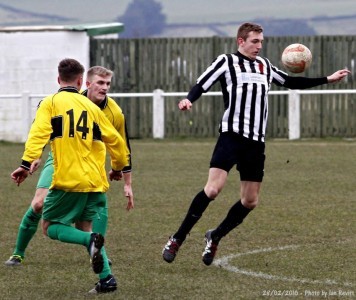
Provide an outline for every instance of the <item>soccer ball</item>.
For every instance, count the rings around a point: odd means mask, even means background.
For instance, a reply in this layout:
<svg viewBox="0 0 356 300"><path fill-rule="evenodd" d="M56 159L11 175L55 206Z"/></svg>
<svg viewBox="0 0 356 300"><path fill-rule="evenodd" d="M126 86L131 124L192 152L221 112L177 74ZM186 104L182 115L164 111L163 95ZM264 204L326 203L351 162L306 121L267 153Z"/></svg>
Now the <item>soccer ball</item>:
<svg viewBox="0 0 356 300"><path fill-rule="evenodd" d="M301 44L291 44L285 48L282 54L281 59L282 63L287 70L293 73L300 73L305 71L310 65L312 61L312 56L311 52L305 45Z"/></svg>

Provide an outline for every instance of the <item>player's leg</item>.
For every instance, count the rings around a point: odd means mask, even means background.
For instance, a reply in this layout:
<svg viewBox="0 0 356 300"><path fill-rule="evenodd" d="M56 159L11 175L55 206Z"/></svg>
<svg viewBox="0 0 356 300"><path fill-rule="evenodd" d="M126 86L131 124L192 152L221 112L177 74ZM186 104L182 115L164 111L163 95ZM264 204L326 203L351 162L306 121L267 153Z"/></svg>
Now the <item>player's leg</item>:
<svg viewBox="0 0 356 300"><path fill-rule="evenodd" d="M208 179L207 183L202 191L197 194L193 200L183 221L177 232L170 238L163 250L163 259L169 263L173 261L180 247L186 238L187 235L199 220L211 201L215 199L225 184L227 177L228 173L224 170L216 168L210 168L209 173Z"/></svg>
<svg viewBox="0 0 356 300"><path fill-rule="evenodd" d="M261 143L242 138L240 144L238 153L239 157L237 161L237 168L240 172L241 185L240 186L240 193L241 199L236 202L230 209L224 220L214 229L207 232L205 236L206 247L203 253L203 261L206 265L210 265L212 263L216 253L219 242L225 236L232 230L242 223L246 217L258 204L260 188L264 173L264 163L265 159L264 148L265 150L264 143Z"/></svg>
<svg viewBox="0 0 356 300"><path fill-rule="evenodd" d="M108 210L107 197L105 193L105 205L102 209L101 207L100 210L97 215L94 219L92 223L92 231L98 233L102 234L105 238L106 235L108 223ZM112 264L112 262L109 258L108 260L110 267Z"/></svg>
<svg viewBox="0 0 356 300"><path fill-rule="evenodd" d="M172 262L175 258L180 246L181 246L187 235L193 227L199 220L211 201L215 199L225 185L228 173L234 164L233 157L231 153L231 147L229 147L231 137L226 134L221 134L214 149L210 163L209 176L206 184L203 190L196 195L191 204L186 216L178 230L174 235L170 237L162 252L163 258L166 262Z"/></svg>
<svg viewBox="0 0 356 300"><path fill-rule="evenodd" d="M94 218L92 226L93 232L101 234L104 236L106 234L108 215L108 210L107 197L105 193L90 193L90 198L88 202L87 210L92 210L97 211L96 217ZM112 274L110 266L110 262L107 256L106 252L105 247L102 246L101 253L103 260L103 268L99 275L99 280L96 284L94 288L89 291L89 293L94 294L112 292L117 289L117 283L115 278ZM82 219L86 219L89 217L85 217L85 212L82 217Z"/></svg>
<svg viewBox="0 0 356 300"><path fill-rule="evenodd" d="M221 239L225 236L232 230L242 223L245 218L252 210L257 204L258 200L258 192L260 188L261 184L258 182L249 182L245 181L241 183L241 189L243 195L248 189L250 194L246 196L251 201L247 202L243 196L242 196L241 200L237 201L230 209L227 215L220 225L215 229L207 231L205 237L206 246L202 256L203 256L203 261L206 265L210 265L212 263L216 253L218 245ZM248 207L245 203L248 203L248 205Z"/></svg>
<svg viewBox="0 0 356 300"><path fill-rule="evenodd" d="M101 208L95 217L92 223L92 228L90 231L101 234L105 237L107 229L108 221L108 211L107 198L105 193L105 206ZM86 230L82 228L82 223L80 222L76 222L76 228L86 231ZM108 258L108 262L110 266L112 265L112 261Z"/></svg>
<svg viewBox="0 0 356 300"><path fill-rule="evenodd" d="M52 180L53 170L53 160L52 156L50 152L47 160L42 170L37 184L37 188L33 199L30 206L27 211L24 215L21 222L19 227L17 236L16 243L13 254L5 263L5 265L10 266L20 266L25 256L25 251L28 245L35 234L37 230L42 214L43 203L46 196Z"/></svg>
<svg viewBox="0 0 356 300"><path fill-rule="evenodd" d="M101 252L104 242L104 237L100 234L91 232L91 223L98 211L104 204L104 200L98 197L93 201L91 196L93 194L102 195L102 193L90 193L68 192L60 190L50 190L44 202L43 215L43 231L52 239L67 243L82 245L86 246L91 256L92 265L94 272L99 274L103 268L103 257ZM89 231L83 231L71 226L71 224L81 222L82 228ZM89 224L86 228L84 224Z"/></svg>
<svg viewBox="0 0 356 300"><path fill-rule="evenodd" d="M58 240L62 242L67 243L81 245L85 246L88 250L91 256L93 271L97 274L101 273L103 269L104 264L103 259L103 254L102 250L104 243L104 237L99 234L88 232L80 230L72 226L58 223L49 223L47 230L47 234L51 239Z"/></svg>
<svg viewBox="0 0 356 300"><path fill-rule="evenodd" d="M24 215L20 224L18 231L15 248L13 253L9 260L5 262L5 265L10 266L17 266L21 265L23 260L25 256L25 251L29 243L35 234L42 215L41 212L37 213L36 210L40 212L39 207L42 207L45 196L46 197L48 190L46 189L37 189L34 197L30 206L27 211Z"/></svg>
<svg viewBox="0 0 356 300"><path fill-rule="evenodd" d="M92 226L92 231L98 233L102 234L104 237L106 234L108 222L108 206L106 193L102 195L105 197L105 205L99 209L99 211L95 218L93 219Z"/></svg>
<svg viewBox="0 0 356 300"><path fill-rule="evenodd" d="M215 199L218 195L222 189L225 184L228 173L224 170L219 169L215 168L210 168L207 182L203 190L196 195L192 202L190 206L187 214L180 227L177 232L172 237L179 240L182 242L184 241L187 235L193 227L199 220L211 201Z"/></svg>

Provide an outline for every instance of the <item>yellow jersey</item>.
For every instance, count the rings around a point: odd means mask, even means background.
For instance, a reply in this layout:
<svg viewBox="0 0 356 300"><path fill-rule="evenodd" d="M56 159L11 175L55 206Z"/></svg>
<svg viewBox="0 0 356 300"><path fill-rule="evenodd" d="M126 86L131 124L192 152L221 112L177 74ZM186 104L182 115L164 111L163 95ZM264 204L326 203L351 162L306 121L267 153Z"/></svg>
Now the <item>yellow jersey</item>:
<svg viewBox="0 0 356 300"><path fill-rule="evenodd" d="M109 187L105 170L106 148L111 155L111 165L113 170L121 170L128 165L128 154L125 142L118 132L98 106L82 95L73 87L60 88L57 94L50 95L43 99L39 105L34 122L31 127L25 146L25 150L22 160L22 166L28 168L33 161L41 156L43 148L50 139L51 150L53 154L54 172L50 189L58 189L70 192L106 192Z"/></svg>

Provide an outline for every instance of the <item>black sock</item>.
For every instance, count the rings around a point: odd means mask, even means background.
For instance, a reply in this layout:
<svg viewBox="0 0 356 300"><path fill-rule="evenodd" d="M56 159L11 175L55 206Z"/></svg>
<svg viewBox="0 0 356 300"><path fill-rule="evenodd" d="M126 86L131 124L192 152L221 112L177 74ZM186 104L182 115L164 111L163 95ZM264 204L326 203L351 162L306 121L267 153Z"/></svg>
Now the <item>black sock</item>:
<svg viewBox="0 0 356 300"><path fill-rule="evenodd" d="M246 208L246 207L242 205L241 200L240 200L234 204L230 209L226 217L222 222L211 234L212 239L217 243L221 240L220 239L230 232L233 229L243 222L244 218L249 214L252 209Z"/></svg>
<svg viewBox="0 0 356 300"><path fill-rule="evenodd" d="M177 239L178 239L183 242L185 240L186 236L201 217L203 213L213 199L208 198L203 189L202 191L197 194L193 200L190 206L186 216L177 232L172 236Z"/></svg>

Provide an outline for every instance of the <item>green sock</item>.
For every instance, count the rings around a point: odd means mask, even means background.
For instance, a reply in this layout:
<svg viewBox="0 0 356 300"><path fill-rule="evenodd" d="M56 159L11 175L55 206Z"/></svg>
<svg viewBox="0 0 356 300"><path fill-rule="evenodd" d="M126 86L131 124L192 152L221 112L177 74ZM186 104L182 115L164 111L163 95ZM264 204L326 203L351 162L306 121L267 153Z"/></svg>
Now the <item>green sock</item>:
<svg viewBox="0 0 356 300"><path fill-rule="evenodd" d="M97 218L94 219L92 224L93 232L103 234L101 235L105 236L107 230L108 218L108 208L106 207L102 209L99 211ZM103 256L104 263L104 267L102 272L99 275L99 279L103 279L107 277L107 276L111 274L111 269L108 262L107 257L107 255L104 247L103 247L101 252Z"/></svg>
<svg viewBox="0 0 356 300"><path fill-rule="evenodd" d="M103 207L97 215L96 219L95 217L92 223L92 230L93 232L102 234L104 236L106 235L108 220L108 209L107 207Z"/></svg>
<svg viewBox="0 0 356 300"><path fill-rule="evenodd" d="M83 231L71 226L57 223L56 223L49 225L47 232L48 236L52 239L67 243L83 245L87 247L88 249L90 242L91 234L92 233Z"/></svg>
<svg viewBox="0 0 356 300"><path fill-rule="evenodd" d="M107 255L105 249L105 247L104 246L101 250L101 251L103 258L104 262L104 266L103 270L99 275L99 279L103 279L107 277L107 276L111 274L111 269L108 262Z"/></svg>
<svg viewBox="0 0 356 300"><path fill-rule="evenodd" d="M35 213L32 208L31 205L29 208L23 217L23 218L19 227L16 243L13 255L19 255L22 257L26 256L25 255L25 251L29 243L36 232L37 230L38 224L41 218L41 214L39 213Z"/></svg>
<svg viewBox="0 0 356 300"><path fill-rule="evenodd" d="M84 245L88 249L90 242L91 237L91 233L82 231L71 226L69 226L62 224L57 223L51 224L48 228L47 233L50 238L56 240L63 242L75 244ZM106 253L104 246L101 251L103 258L104 262L104 266L103 270L99 275L100 279L106 278L111 272Z"/></svg>

